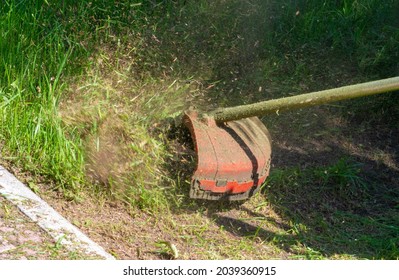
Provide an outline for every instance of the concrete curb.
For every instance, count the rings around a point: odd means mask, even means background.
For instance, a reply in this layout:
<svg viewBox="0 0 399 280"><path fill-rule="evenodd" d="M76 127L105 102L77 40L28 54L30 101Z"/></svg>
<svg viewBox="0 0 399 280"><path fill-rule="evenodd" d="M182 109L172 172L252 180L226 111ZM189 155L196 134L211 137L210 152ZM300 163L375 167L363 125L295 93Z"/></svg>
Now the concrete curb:
<svg viewBox="0 0 399 280"><path fill-rule="evenodd" d="M82 251L91 255L97 255L108 260L116 260L113 256L108 253L100 246L89 238L76 227L74 226L32 191L9 172L0 165L0 194L15 205L27 216L44 230L58 242L72 250Z"/></svg>

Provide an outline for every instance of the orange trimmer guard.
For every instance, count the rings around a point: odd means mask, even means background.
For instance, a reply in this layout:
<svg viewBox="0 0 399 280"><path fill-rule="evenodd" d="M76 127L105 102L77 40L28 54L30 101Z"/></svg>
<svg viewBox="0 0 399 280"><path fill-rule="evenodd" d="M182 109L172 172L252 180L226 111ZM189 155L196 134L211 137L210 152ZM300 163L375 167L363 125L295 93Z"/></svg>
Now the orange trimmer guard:
<svg viewBox="0 0 399 280"><path fill-rule="evenodd" d="M227 199L228 200L241 200L246 199L256 193L269 174L271 154L271 143L269 134L263 123L256 117L227 122L222 124L217 124L212 117L199 117L198 112L192 110L185 112L183 119L184 124L189 130L195 146L197 157L197 166L191 181L190 197L198 199L217 200Z"/></svg>

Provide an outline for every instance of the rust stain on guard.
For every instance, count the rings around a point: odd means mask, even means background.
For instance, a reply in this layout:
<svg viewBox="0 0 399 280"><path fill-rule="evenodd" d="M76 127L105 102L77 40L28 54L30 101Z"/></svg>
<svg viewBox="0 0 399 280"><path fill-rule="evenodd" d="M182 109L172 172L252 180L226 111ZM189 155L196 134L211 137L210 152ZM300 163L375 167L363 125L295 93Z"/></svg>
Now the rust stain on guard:
<svg viewBox="0 0 399 280"><path fill-rule="evenodd" d="M190 131L195 147L197 155L197 167L192 177L191 184L190 197L195 198L213 200L225 199L230 200L239 200L246 199L255 193L268 176L270 167L271 148L270 137L266 128L258 118L254 117L218 124L211 117L199 118L198 112L192 110L185 112L183 120L185 125Z"/></svg>

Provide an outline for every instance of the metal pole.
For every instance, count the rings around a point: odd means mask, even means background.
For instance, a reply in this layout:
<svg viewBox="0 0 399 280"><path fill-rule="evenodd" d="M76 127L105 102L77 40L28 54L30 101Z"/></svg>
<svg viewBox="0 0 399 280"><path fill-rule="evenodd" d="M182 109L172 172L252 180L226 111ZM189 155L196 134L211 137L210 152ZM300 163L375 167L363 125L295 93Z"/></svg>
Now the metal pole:
<svg viewBox="0 0 399 280"><path fill-rule="evenodd" d="M285 110L307 107L343 100L388 92L392 91L399 90L399 77L395 77L386 79L363 83L331 89L283 98L270 100L247 105L218 109L211 113L217 123L225 122L256 116L260 116Z"/></svg>

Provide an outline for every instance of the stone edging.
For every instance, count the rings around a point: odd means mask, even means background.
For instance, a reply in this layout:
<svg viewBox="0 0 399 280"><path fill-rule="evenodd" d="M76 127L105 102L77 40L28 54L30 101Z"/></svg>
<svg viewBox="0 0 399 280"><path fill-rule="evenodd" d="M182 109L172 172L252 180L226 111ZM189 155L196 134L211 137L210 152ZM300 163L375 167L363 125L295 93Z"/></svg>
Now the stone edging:
<svg viewBox="0 0 399 280"><path fill-rule="evenodd" d="M27 216L49 234L57 242L59 242L63 245L72 250L82 251L90 255L96 255L108 260L114 260L115 258L104 250L104 249L79 230L44 201L37 195L14 176L0 165L0 194L15 205Z"/></svg>

